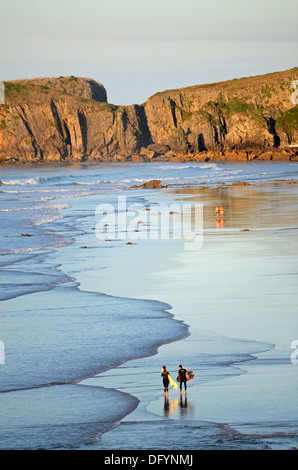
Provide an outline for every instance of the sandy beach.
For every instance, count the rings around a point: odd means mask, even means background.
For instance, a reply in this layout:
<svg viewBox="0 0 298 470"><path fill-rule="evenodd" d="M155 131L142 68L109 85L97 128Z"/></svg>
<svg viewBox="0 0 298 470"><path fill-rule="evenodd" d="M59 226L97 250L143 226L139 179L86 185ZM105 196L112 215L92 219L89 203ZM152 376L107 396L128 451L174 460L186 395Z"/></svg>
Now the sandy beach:
<svg viewBox="0 0 298 470"><path fill-rule="evenodd" d="M2 339L5 345L6 362L2 367L0 427L2 448L37 449L135 450L162 449L292 449L297 447L297 366L292 360L294 351L291 346L297 339L297 185L292 176L297 166L261 165L214 165L161 166L106 167L107 191L92 167L39 170L28 178L26 171L18 180L5 178L2 199L7 198L3 239L9 247L2 259ZM104 236L98 236L98 204L106 204L113 210L124 196L128 204L138 204L139 210L133 224L115 233L113 225L100 224ZM187 221L198 230L200 242L195 250L186 249L185 237L176 237L182 221L172 210L176 204L188 207L198 204L202 211L202 226L193 225L195 212L186 211ZM179 363L196 375L188 384L187 396L171 389L167 400L164 396L161 375L161 367L165 364L175 381ZM166 209L161 216L172 220L167 237L158 236L156 220L148 215L161 206ZM162 175L169 186L161 189L130 189L131 184ZM32 237L18 237L20 221L28 224L21 228ZM215 207L224 206L224 216L215 216ZM182 171L191 185L182 183ZM32 225L31 212L39 222Z"/></svg>
<svg viewBox="0 0 298 470"><path fill-rule="evenodd" d="M104 384L138 397L140 404L132 414L124 418L119 427L103 435L96 448L112 449L116 442L120 448L127 449L136 444L133 435L143 435L138 444L142 449L151 448L152 442L145 437L152 422L161 419L170 420L170 426L189 426L188 439L182 442L186 449L199 447L216 448L215 440L211 438L209 444L204 444L203 433L213 434L209 427L219 426L216 435L227 429L223 446L237 448L237 439L250 448L290 448L294 446L297 429L297 415L295 404L298 384L296 367L291 363L291 345L297 330L296 308L297 304L296 284L297 276L297 185L277 181L242 186L229 186L204 189L198 188L180 189L150 194L149 200L170 205L177 200L202 202L204 206L204 237L202 249L195 251L184 251L182 241L157 242L138 240L129 253L121 247L116 250L103 277L98 273L101 287L105 293L160 300L169 304L174 318L184 321L189 327L189 336L183 340L160 347L156 356L125 363L121 367L87 380L86 384L100 386ZM165 363L172 376L176 379L179 363L195 373L195 377L189 384L187 400L175 390L169 391L169 402L164 401L159 370ZM224 224L218 224L214 212L216 204L224 204ZM175 447L176 431L162 437L162 446ZM91 280L80 277L81 287L93 290ZM200 423L201 435L192 430ZM120 279L117 273L119 262L122 266ZM137 273L132 282L132 273Z"/></svg>
<svg viewBox="0 0 298 470"><path fill-rule="evenodd" d="M204 454L211 458L220 454L202 451L298 450L298 108L297 15L293 0L279 2L191 1L184 4L180 1L99 0L43 2L17 0L3 3L1 10L0 141L0 451L50 451L54 458L58 451L76 451L74 458L87 455L77 451L93 451L101 470L107 466L183 465L198 468ZM179 376L182 367L191 378L181 387ZM168 392L164 386L164 366L170 375Z"/></svg>

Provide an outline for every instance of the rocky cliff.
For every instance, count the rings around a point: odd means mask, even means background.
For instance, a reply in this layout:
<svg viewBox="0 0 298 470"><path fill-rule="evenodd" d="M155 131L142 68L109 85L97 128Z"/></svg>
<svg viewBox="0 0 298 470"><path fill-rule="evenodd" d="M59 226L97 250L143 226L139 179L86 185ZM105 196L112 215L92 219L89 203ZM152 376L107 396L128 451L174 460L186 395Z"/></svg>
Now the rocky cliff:
<svg viewBox="0 0 298 470"><path fill-rule="evenodd" d="M298 158L298 108L293 98L294 92L290 85L298 78L298 67L288 71L172 90L157 93L141 105L119 106L108 103L105 87L93 80L75 77L43 78L5 82L5 104L0 105L0 163L121 160L146 161L154 159L172 160L235 160L272 159L294 160Z"/></svg>

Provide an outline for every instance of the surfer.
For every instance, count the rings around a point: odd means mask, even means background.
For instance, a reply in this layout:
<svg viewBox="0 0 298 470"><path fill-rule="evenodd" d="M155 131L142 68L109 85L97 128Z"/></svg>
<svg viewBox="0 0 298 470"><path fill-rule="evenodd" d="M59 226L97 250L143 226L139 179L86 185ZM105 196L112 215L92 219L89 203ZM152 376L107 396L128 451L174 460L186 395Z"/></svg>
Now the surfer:
<svg viewBox="0 0 298 470"><path fill-rule="evenodd" d="M224 208L222 205L220 208L220 213L222 217L223 217L225 210L224 212Z"/></svg>
<svg viewBox="0 0 298 470"><path fill-rule="evenodd" d="M167 394L168 394L169 380L169 376L168 372L165 365L164 367L163 365L161 375L163 379L164 393Z"/></svg>
<svg viewBox="0 0 298 470"><path fill-rule="evenodd" d="M186 370L181 366L183 365L179 365L178 376L177 380L180 382L180 394L182 391L182 387L184 383L185 393L186 395L187 384L186 386L187 379L186 374Z"/></svg>

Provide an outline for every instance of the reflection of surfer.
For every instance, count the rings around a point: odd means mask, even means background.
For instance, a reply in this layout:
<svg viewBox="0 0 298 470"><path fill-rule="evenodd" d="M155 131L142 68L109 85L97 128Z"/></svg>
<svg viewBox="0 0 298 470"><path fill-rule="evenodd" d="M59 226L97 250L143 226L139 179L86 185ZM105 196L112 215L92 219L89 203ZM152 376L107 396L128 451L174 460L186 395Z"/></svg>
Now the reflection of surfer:
<svg viewBox="0 0 298 470"><path fill-rule="evenodd" d="M167 394L168 394L169 380L169 375L167 371L166 366L163 366L161 375L163 379L164 393Z"/></svg>
<svg viewBox="0 0 298 470"><path fill-rule="evenodd" d="M182 409L187 408L187 396L185 396L184 404L183 401L182 394L180 394L180 409L184 410Z"/></svg>
<svg viewBox="0 0 298 470"><path fill-rule="evenodd" d="M164 393L164 415L167 416L168 416L169 412L169 403L168 394L166 393Z"/></svg>
<svg viewBox="0 0 298 470"><path fill-rule="evenodd" d="M225 211L223 206L221 204L221 207L216 206L215 210L216 216L216 228L224 228L225 224L224 219L224 215Z"/></svg>
<svg viewBox="0 0 298 470"><path fill-rule="evenodd" d="M179 365L179 369L178 374L180 385L180 394L182 391L182 387L184 383L185 394L186 394L187 384L186 386L187 379L186 374L186 370L181 366L183 365Z"/></svg>

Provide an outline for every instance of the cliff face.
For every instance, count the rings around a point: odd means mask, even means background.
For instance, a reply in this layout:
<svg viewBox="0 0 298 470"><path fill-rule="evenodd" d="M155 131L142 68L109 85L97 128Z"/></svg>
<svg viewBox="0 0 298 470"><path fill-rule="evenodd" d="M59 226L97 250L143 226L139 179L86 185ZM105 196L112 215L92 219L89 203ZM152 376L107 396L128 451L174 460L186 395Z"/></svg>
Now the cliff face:
<svg viewBox="0 0 298 470"><path fill-rule="evenodd" d="M108 103L106 91L102 85L92 80L74 77L46 78L5 82L5 104L0 106L0 162L5 163L24 162L128 160L143 161L159 158L169 160L194 160L221 159L225 160L276 159L292 160L298 158L298 148L292 146L298 142L298 108L291 100L291 84L298 76L298 67L289 71L167 91L155 94L142 105L116 106Z"/></svg>
<svg viewBox="0 0 298 470"><path fill-rule="evenodd" d="M5 82L5 105L0 106L0 157L3 162L33 162L66 161L94 159L107 159L120 153L120 157L138 151L141 145L148 145L148 130L144 125L145 121L143 108L139 106L118 107L107 103L106 91L102 85L90 80L73 77L54 79L38 79L27 81Z"/></svg>
<svg viewBox="0 0 298 470"><path fill-rule="evenodd" d="M291 98L292 93L291 84L298 73L298 68L289 71L270 74L262 76L239 79L219 83L191 87L159 93L148 99L145 107L148 124L153 140L167 145L176 152L186 155L193 155L195 159L200 159L206 156L210 158L230 159L277 158L294 158L296 154L294 149L288 145L298 141L298 107L292 103Z"/></svg>

